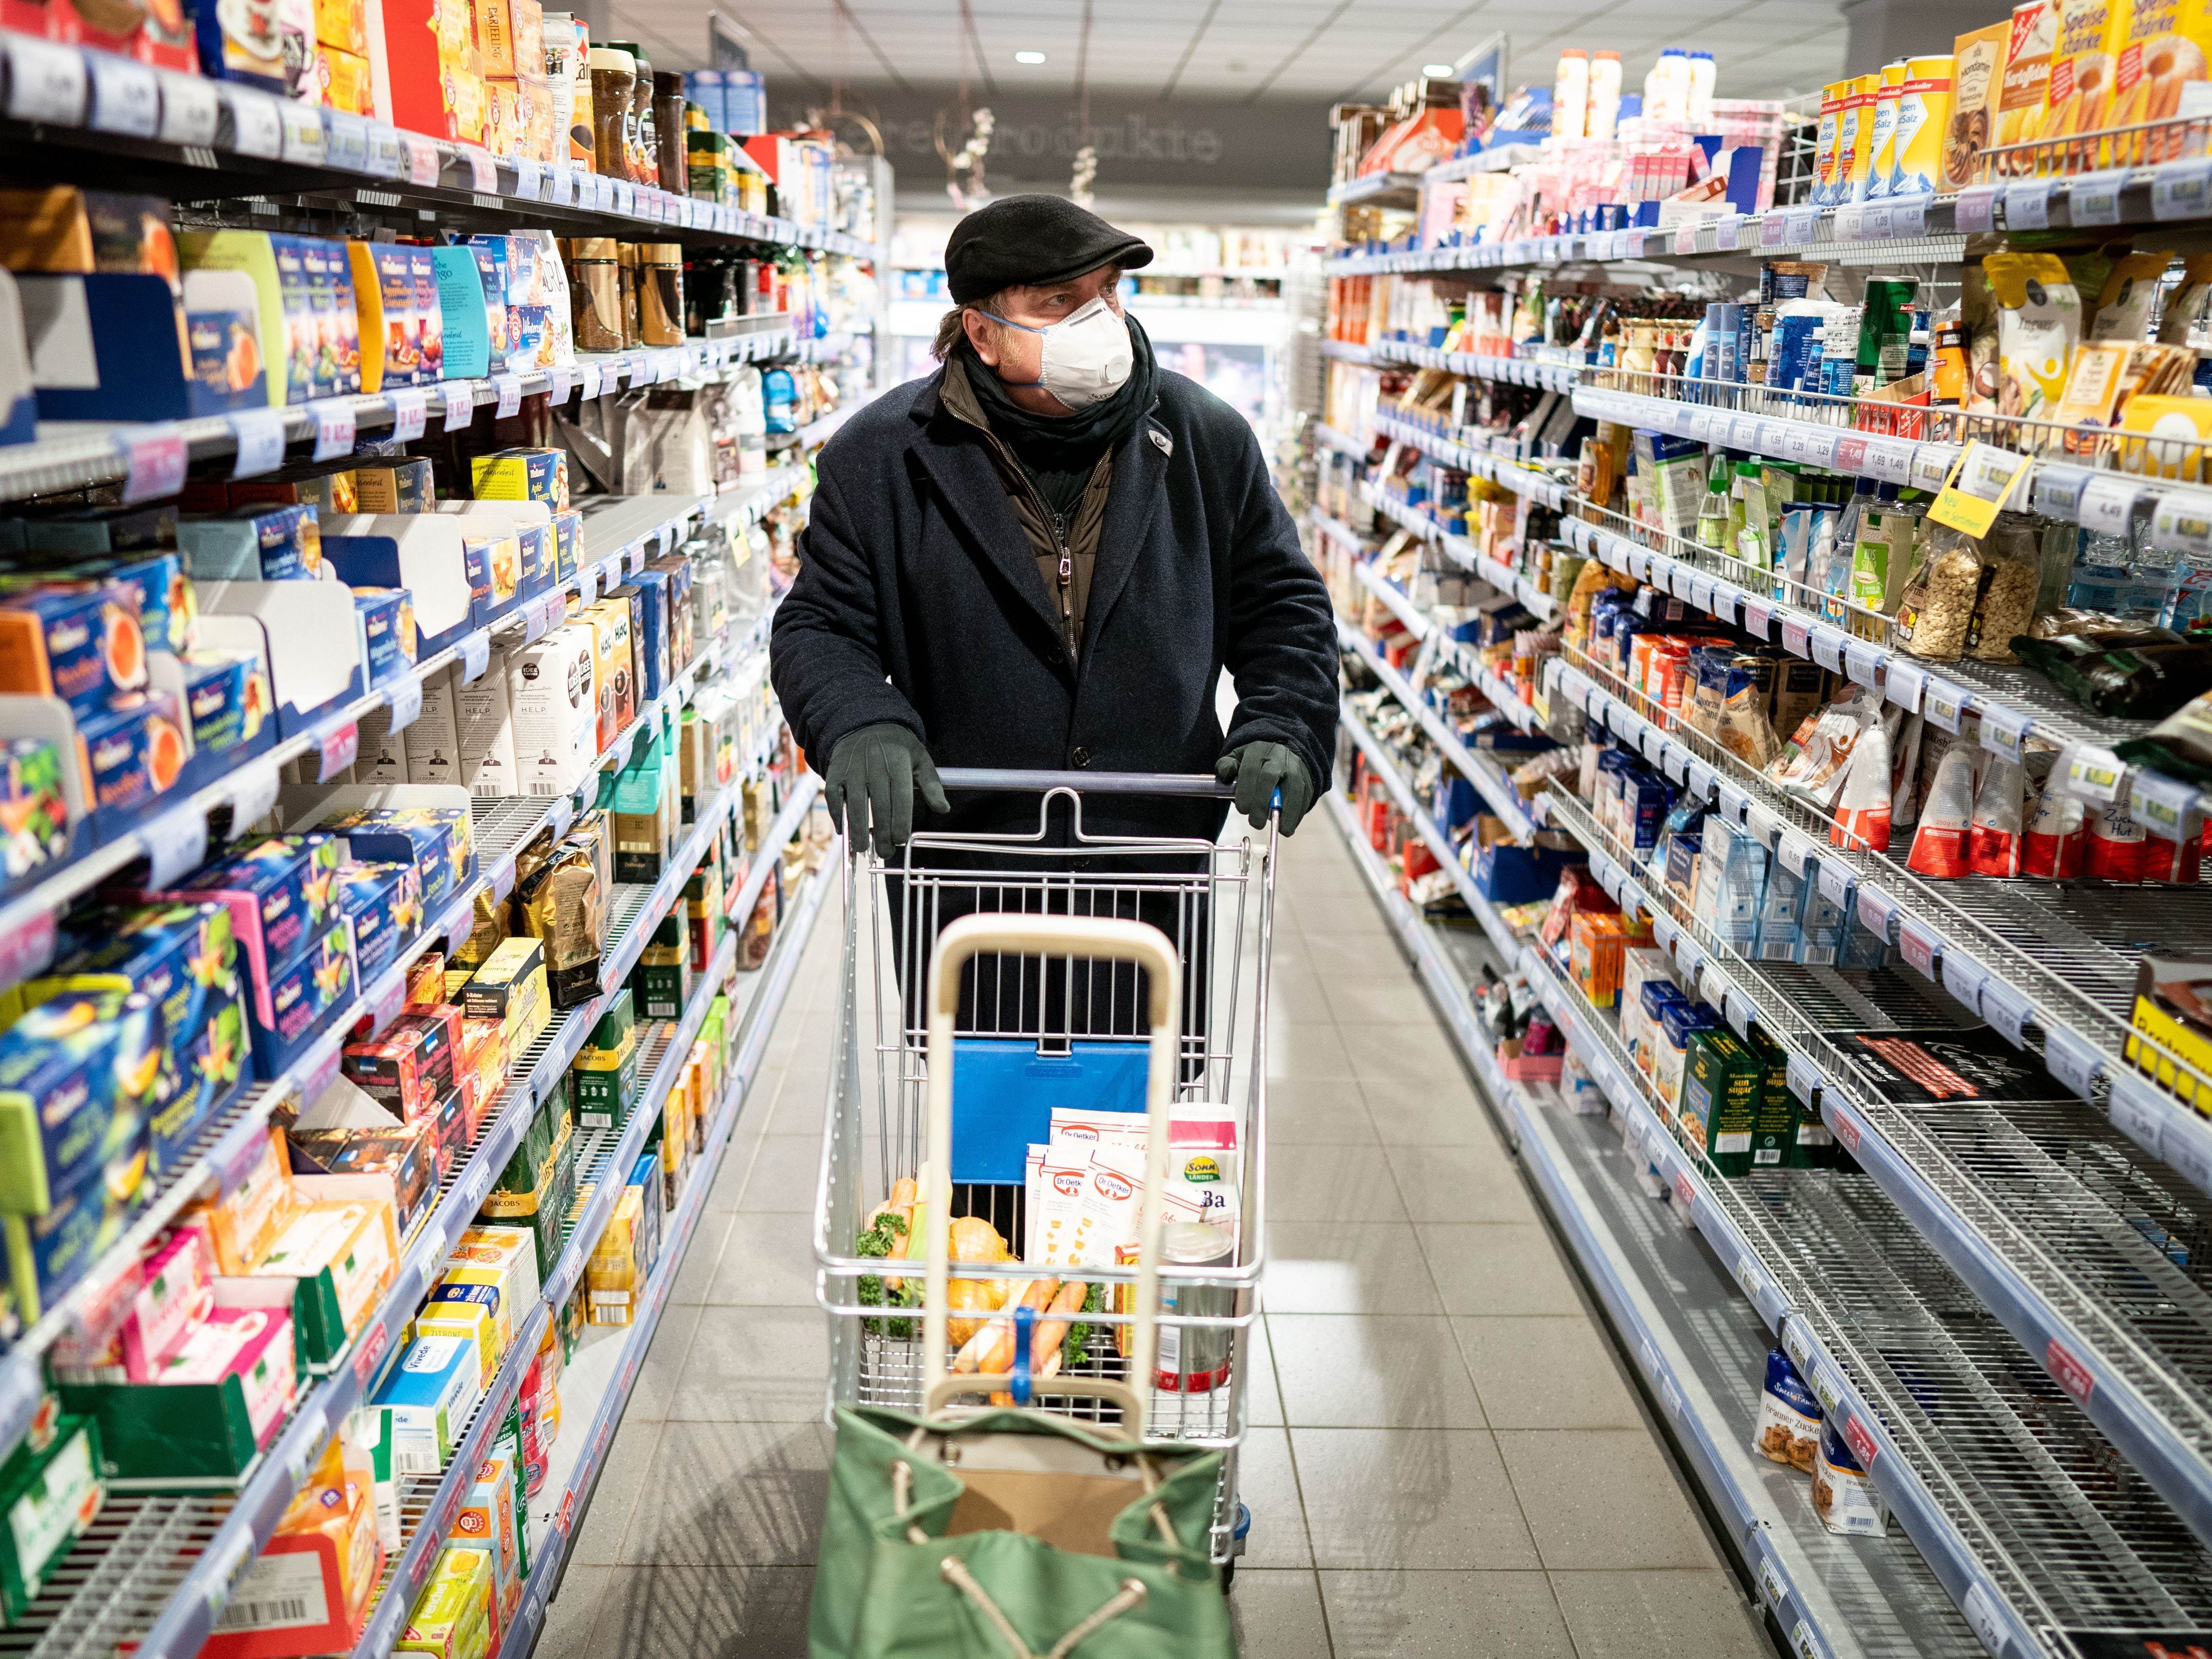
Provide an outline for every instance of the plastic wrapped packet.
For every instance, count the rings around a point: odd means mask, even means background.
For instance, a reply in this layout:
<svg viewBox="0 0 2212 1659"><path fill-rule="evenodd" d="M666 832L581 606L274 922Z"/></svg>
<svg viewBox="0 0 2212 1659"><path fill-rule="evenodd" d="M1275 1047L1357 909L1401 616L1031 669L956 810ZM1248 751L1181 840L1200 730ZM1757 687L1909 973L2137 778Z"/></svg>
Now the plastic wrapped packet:
<svg viewBox="0 0 2212 1659"><path fill-rule="evenodd" d="M1895 617L1899 641L1910 653L1930 661L1955 661L1961 656L1980 594L1983 562L1977 543L1955 529L1936 526L1923 544L1920 560L1901 595Z"/></svg>
<svg viewBox="0 0 2212 1659"><path fill-rule="evenodd" d="M2021 874L2049 878L2072 878L2081 875L2086 852L2087 833L2084 801L2048 784L2039 795L2021 839Z"/></svg>
<svg viewBox="0 0 2212 1659"><path fill-rule="evenodd" d="M1811 1474L1816 1464L1824 1413L1818 1399L1805 1383L1786 1352L1777 1347L1768 1354L1751 1449L1768 1460Z"/></svg>
<svg viewBox="0 0 2212 1659"><path fill-rule="evenodd" d="M1893 768L1888 721L1880 717L1869 720L1855 745L1845 769L1829 838L1832 845L1887 854L1890 844L1893 813Z"/></svg>
<svg viewBox="0 0 2212 1659"><path fill-rule="evenodd" d="M1781 746L1768 720L1766 712L1770 694L1758 671L1760 659L1738 659L1725 669L1724 694L1712 735L1725 750L1747 763L1763 769L1779 754Z"/></svg>
<svg viewBox="0 0 2212 1659"><path fill-rule="evenodd" d="M2041 582L2039 538L2032 523L2018 514L2001 514L1990 536L1979 545L1984 568L1962 645L1965 653L1978 660L2007 663L2016 660L2009 641L2027 631L2033 621L2037 594Z"/></svg>
<svg viewBox="0 0 2212 1659"><path fill-rule="evenodd" d="M2147 848L2144 827L2132 817L2128 800L2123 798L2092 809L2087 814L2088 831L2083 872L2088 877L2121 882L2136 882L2144 878Z"/></svg>
<svg viewBox="0 0 2212 1659"><path fill-rule="evenodd" d="M2005 757L1991 756L1976 799L1969 839L1969 867L1972 873L2002 878L2012 878L2020 874L2023 825L2025 774L2021 764Z"/></svg>
<svg viewBox="0 0 2212 1659"><path fill-rule="evenodd" d="M1907 861L1908 869L1928 877L1946 878L1965 875L1969 870L1969 840L1976 797L1975 772L1978 749L1955 738L1944 746L1936 762ZM1923 746L1923 768L1927 758Z"/></svg>
<svg viewBox="0 0 2212 1659"><path fill-rule="evenodd" d="M1822 1425L1818 1459L1813 1473L1812 1499L1816 1510L1829 1532L1845 1535L1886 1536L1887 1516L1886 1503L1832 1421Z"/></svg>
<svg viewBox="0 0 2212 1659"><path fill-rule="evenodd" d="M1893 744L1891 788L1891 831L1912 828L1917 823L1918 816L1920 757L1925 729L1924 717L1917 712L1905 717Z"/></svg>

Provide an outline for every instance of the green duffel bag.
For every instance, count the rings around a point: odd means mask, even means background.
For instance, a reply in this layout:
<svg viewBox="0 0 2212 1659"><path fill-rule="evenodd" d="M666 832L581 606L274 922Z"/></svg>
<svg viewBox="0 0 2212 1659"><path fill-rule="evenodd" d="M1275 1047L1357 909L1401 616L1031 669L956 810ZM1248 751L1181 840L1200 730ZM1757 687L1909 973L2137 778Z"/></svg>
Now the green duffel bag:
<svg viewBox="0 0 2212 1659"><path fill-rule="evenodd" d="M1137 1450L1117 1434L1048 1414L1009 1409L933 1419L890 1410L840 1407L830 1495L809 1620L810 1659L1233 1659L1237 1650L1228 1606L1208 1544L1222 1462L1219 1452L1159 1444Z"/></svg>

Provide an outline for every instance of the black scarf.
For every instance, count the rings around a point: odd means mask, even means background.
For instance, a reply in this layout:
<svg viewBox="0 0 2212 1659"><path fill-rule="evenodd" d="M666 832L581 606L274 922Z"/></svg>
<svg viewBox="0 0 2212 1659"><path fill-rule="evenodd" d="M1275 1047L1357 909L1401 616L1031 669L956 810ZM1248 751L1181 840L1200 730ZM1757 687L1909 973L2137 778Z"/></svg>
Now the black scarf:
<svg viewBox="0 0 2212 1659"><path fill-rule="evenodd" d="M1041 416L1019 407L995 371L977 357L963 337L957 349L965 355L966 379L994 433L1008 445L1053 509L1064 514L1073 511L1100 455L1132 433L1154 402L1158 369L1148 336L1133 316L1126 318L1133 353L1130 376L1115 393L1084 410L1064 416Z"/></svg>

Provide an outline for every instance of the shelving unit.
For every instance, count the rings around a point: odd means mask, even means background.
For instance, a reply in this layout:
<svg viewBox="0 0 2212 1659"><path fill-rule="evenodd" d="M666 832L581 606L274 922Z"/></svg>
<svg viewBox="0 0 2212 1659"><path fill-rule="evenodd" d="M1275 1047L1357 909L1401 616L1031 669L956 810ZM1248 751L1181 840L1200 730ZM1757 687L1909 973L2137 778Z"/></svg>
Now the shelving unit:
<svg viewBox="0 0 2212 1659"><path fill-rule="evenodd" d="M605 890L598 994L554 1018L511 1064L503 1091L402 1246L395 1273L327 1374L307 1375L274 1440L222 1494L114 1493L0 1643L0 1653L193 1659L331 1436L405 1351L422 1299L594 1027L747 794L775 811L726 897L723 939L678 1020L646 1023L640 1093L619 1131L579 1131L578 1176L590 1190L567 1218L567 1240L449 1461L438 1474L402 1480L403 1546L390 1553L357 1652L390 1653L548 1329L570 1293L661 1113L787 845L805 830L819 781L784 760L780 722L769 716L720 787L708 779L659 879ZM0 31L0 153L17 179L99 185L105 173L179 203L184 221L419 234L550 228L558 234L882 260L886 250L842 234L417 136L254 91ZM577 498L584 519L577 574L191 793L164 793L123 831L18 882L0 902L0 988L37 973L52 960L69 909L119 877L144 886L171 886L248 825L312 822L315 788L289 781L351 764L364 718L384 712L403 730L419 715L425 682L453 668L472 683L504 648L535 640L705 529L745 530L809 489L811 454L859 406L857 401L800 430L768 467L710 494ZM709 378L741 363L835 362L861 349L861 338L777 312L719 321L683 345L577 357L573 364L144 426L44 422L33 441L0 448L0 503L88 490L98 504L165 500L193 476L252 477L301 460L341 459L365 435L407 441L519 413L526 398L570 399ZM319 1036L278 1078L249 1085L210 1121L102 1260L0 1355L0 1452L20 1441L46 1393L47 1358L188 1204L234 1188L267 1145L270 1122L313 1100L339 1075L341 1048L399 1015L414 960L470 936L481 896L512 891L520 850L541 832L566 830L656 723L710 685L757 676L768 650L773 599L703 648L608 744L575 792L554 798L479 799L472 805L475 866L384 970L324 1021ZM633 1328L589 1350L635 1352L619 1389L579 1392L561 1449L562 1528L541 1541L528 1611L507 1634L507 1651L527 1655L599 1467L580 1448L598 1419L618 1417L828 886L811 875L785 893L766 967L733 978L732 1064Z"/></svg>
<svg viewBox="0 0 2212 1659"><path fill-rule="evenodd" d="M2112 748L2153 723L2099 717L2027 667L1915 657L1889 617L1631 519L1581 494L1570 456L1524 459L1504 433L1395 405L1386 391L1370 427L1327 447L1355 461L1417 455L1502 487L1559 517L1437 510L1450 481L1358 482L1374 532L1315 510L1315 546L1346 603L1423 642L1409 672L1393 672L1365 635L1340 620L1341 646L1382 688L1345 704L1349 753L1408 848L1425 848L1447 872L1473 922L1425 919L1346 805L1336 806L1379 901L1600 1301L1787 1644L1802 1654L1966 1653L2076 1659L2084 1632L2186 1632L2212 1629L2212 1306L2198 1265L2212 1208L2212 1122L2136 1066L2136 964L2147 950L2201 954L2212 916L2201 887L1921 875L1905 853L1844 845L1826 818L1567 640L1521 714L1513 687L1454 655L1403 560L1371 563L1376 542L1415 538L1431 570L1471 575L1553 628L1565 620L1518 542L1531 532L1832 674L2005 759L2056 750L2055 786L2098 805L2118 801L2160 836L2195 836L2212 792L2117 759ZM1516 935L1410 777L1447 769L1512 791L1423 696L1425 669L1449 662L1523 728L1610 738L1732 825L1892 947L1891 965L1870 973L1750 959L1598 822L1565 772L1529 803L1528 823L1572 841L1625 914L1645 915L1677 981L1735 1027L1781 1045L1791 1093L1849 1155L1846 1168L1717 1176L1557 951ZM1967 454L2021 474L2010 506L2201 563L2212 550L2212 495L2193 442L2136 474L2119 471L2119 445L2068 443L2048 424L1646 374L1549 345L1492 357L1383 337L1324 343L1342 409L1374 398L1360 367L1448 374L1570 399L1577 416L1935 493ZM1967 235L2010 228L2130 225L2201 234L2212 164L2195 158L2065 178L2014 179L1942 198L1723 216L1679 230L1532 237L1498 245L1353 249L1325 262L1329 276L1438 276L1450 289L1534 272L1733 300L1772 257L1955 278ZM1767 1346L1789 1352L1891 1509L1887 1544L1830 1537L1802 1500L1804 1483L1746 1450ZM2049 1071L2048 1097L1895 1104L1857 1062L1847 1033L1984 1025ZM1525 980L1589 1079L1572 1094L1509 1079L1474 1007L1485 972ZM1411 711L1386 743L1360 714L1376 694ZM1345 501L1358 475L1329 458L1324 501ZM1438 182L1494 165L1475 156L1425 174ZM2152 1047L2167 1073L2209 1079Z"/></svg>

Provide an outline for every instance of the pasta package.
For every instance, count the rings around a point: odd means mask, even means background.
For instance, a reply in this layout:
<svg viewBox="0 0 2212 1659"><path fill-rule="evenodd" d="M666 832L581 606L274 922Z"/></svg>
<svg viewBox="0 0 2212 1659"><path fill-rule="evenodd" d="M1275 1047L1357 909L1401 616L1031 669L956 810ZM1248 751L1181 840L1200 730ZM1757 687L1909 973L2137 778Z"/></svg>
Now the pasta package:
<svg viewBox="0 0 2212 1659"><path fill-rule="evenodd" d="M1993 253L1984 261L1984 273L1997 308L1998 415L2048 420L2063 398L2072 359L2081 336L2081 303L2063 262L2053 254Z"/></svg>

